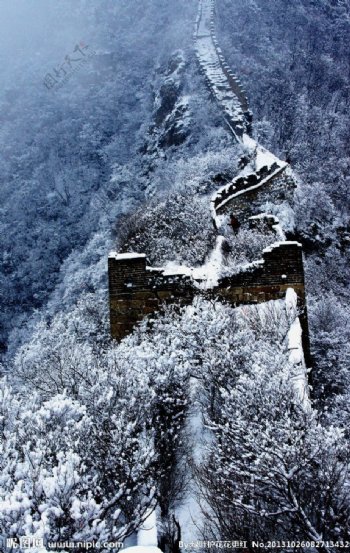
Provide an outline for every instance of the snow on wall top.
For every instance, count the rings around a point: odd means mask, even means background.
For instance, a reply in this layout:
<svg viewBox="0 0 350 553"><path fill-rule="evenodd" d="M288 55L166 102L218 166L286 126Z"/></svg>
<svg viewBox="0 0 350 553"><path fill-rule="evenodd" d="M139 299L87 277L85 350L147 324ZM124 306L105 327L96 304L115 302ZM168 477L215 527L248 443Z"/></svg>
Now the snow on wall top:
<svg viewBox="0 0 350 553"><path fill-rule="evenodd" d="M293 288L288 288L286 294L285 305L287 313L291 320L290 327L287 336L287 345L289 352L289 358L292 368L292 385L295 393L305 411L309 411L311 407L309 395L309 390L307 372L304 355L302 340L302 329L299 316L298 315L298 309L297 305L298 301L297 294Z"/></svg>
<svg viewBox="0 0 350 553"><path fill-rule="evenodd" d="M146 258L146 254L132 253L134 252L128 253L120 253L113 251L111 251L108 256L108 258L112 258L118 261L121 260L139 259L143 258L144 259Z"/></svg>
<svg viewBox="0 0 350 553"><path fill-rule="evenodd" d="M163 276L167 277L176 276L186 276L191 278L195 286L202 289L208 289L212 288L218 284L218 281L221 275L222 261L222 245L224 240L222 236L218 236L215 247L210 254L204 264L198 267L189 267L184 265L180 265L173 262L169 262L163 268L146 267L150 271L161 271Z"/></svg>
<svg viewBox="0 0 350 553"><path fill-rule="evenodd" d="M268 253L279 247L284 246L289 246L293 245L302 248L302 244L296 241L278 241L265 248L263 251L263 253Z"/></svg>
<svg viewBox="0 0 350 553"><path fill-rule="evenodd" d="M247 98L239 81L231 71L225 62L215 37L214 26L214 4L213 0L200 0L199 9L194 37L197 57L200 65L206 77L208 85L217 101L224 113L227 122L236 139L239 140L246 129L247 123L245 113L248 109L248 103Z"/></svg>

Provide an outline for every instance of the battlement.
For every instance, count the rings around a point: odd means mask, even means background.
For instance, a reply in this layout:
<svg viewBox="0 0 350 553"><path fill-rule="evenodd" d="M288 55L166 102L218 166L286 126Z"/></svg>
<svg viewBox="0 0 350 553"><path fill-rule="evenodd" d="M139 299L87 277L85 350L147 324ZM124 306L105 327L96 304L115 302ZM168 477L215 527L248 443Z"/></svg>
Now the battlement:
<svg viewBox="0 0 350 553"><path fill-rule="evenodd" d="M233 305L265 302L270 300L283 299L288 288L293 288L304 304L305 297L303 264L302 253L302 246L297 242L286 242L277 243L264 250L262 259L252 264L243 271L224 278L220 279L217 287L212 290L212 294L220 299L228 302Z"/></svg>
<svg viewBox="0 0 350 553"><path fill-rule="evenodd" d="M276 162L270 167L264 166L257 171L243 176L240 176L235 179L228 185L217 191L213 199L213 202L216 212L219 213L224 211L224 206L232 199L238 195L261 186L265 183L267 179L270 180L275 176L283 171L285 167L280 167Z"/></svg>
<svg viewBox="0 0 350 553"><path fill-rule="evenodd" d="M288 288L293 288L297 295L303 329L305 353L308 353L308 336L305 306L305 295L302 247L298 242L278 242L263 251L262 258L237 274L219 279L218 286L208 289L202 286L203 282L193 278L189 268L182 273L166 274L164 269L148 267L145 255L133 253L125 254L110 253L108 261L109 273L110 311L111 333L114 338L122 339L146 316L161 310L162 306L169 304L189 305L197 294L211 299L215 298L234 306L245 304L255 304L272 300L283 299Z"/></svg>
<svg viewBox="0 0 350 553"><path fill-rule="evenodd" d="M288 166L277 167L274 165L269 169L264 167L255 173L244 176L240 176L224 187L216 192L212 198L212 213L215 221L217 216L234 213L240 223L250 220L251 217L261 214L262 206L270 201L276 205L286 202L290 204L293 200L296 184Z"/></svg>
<svg viewBox="0 0 350 553"><path fill-rule="evenodd" d="M146 266L146 256L142 254L118 254L113 252L109 255L108 262L111 333L115 339L121 339L133 330L131 329L147 315L157 312L163 304L179 302L183 305L191 303L195 294L195 286L192 278L184 274L163 275L165 270Z"/></svg>

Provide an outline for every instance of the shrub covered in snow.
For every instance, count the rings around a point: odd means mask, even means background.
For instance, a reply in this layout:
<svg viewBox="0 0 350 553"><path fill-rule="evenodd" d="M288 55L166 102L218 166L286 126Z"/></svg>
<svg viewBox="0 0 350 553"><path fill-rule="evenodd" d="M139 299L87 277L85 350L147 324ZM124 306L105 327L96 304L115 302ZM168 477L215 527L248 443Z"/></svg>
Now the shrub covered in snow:
<svg viewBox="0 0 350 553"><path fill-rule="evenodd" d="M211 219L209 203L207 196L190 195L183 193L175 193L168 196L166 200L156 203L146 204L132 215L125 218L120 229L121 251L134 251L146 254L151 264L156 265L161 265L168 261L173 261L191 265L201 264L215 243L215 233Z"/></svg>

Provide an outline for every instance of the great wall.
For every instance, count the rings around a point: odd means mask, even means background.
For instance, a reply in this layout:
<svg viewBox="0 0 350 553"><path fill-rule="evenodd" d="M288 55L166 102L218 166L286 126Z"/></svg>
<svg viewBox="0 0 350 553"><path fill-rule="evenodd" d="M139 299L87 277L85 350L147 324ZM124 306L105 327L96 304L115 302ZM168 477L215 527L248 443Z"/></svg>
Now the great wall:
<svg viewBox="0 0 350 553"><path fill-rule="evenodd" d="M296 184L290 166L265 149L250 137L252 119L247 97L240 82L226 64L215 35L215 0L200 0L194 36L195 48L198 61L214 100L216 101L235 140L243 145L249 159L237 177L217 190L211 199L211 210L214 225L218 234L216 250L212 254L220 255L222 243L222 229L227 226L228 215L234 213L240 226L252 226L257 219L264 220L266 224L276 231L276 242L263 251L260 259L231 275L211 280L199 270L182 267L172 272L163 268L148 267L145 254L111 252L108 259L111 335L119 340L128 334L146 316L160 310L163 305L171 303L190 304L195 296L199 294L211 299L215 298L235 306L243 304L255 304L284 298L288 289L292 288L297 296L299 314L305 358L309 365L309 340L305 293L302 247L298 242L285 240L283 231L277 232L278 220L270 214L261 211L261 207L267 202L280 204L292 199Z"/></svg>

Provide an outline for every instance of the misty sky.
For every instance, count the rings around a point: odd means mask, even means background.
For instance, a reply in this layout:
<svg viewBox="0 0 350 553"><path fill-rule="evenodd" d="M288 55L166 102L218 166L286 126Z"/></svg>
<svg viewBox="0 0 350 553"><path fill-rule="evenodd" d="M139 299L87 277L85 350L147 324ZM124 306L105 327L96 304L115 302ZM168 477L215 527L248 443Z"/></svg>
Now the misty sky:
<svg viewBox="0 0 350 553"><path fill-rule="evenodd" d="M88 24L88 12L79 8L80 2L73 2L49 0L0 0L0 56L2 85L7 85L11 87L11 79L25 76L29 79L31 75L39 77L47 72L53 65L61 63L65 55L70 52L76 43L83 41L88 42L91 29Z"/></svg>

